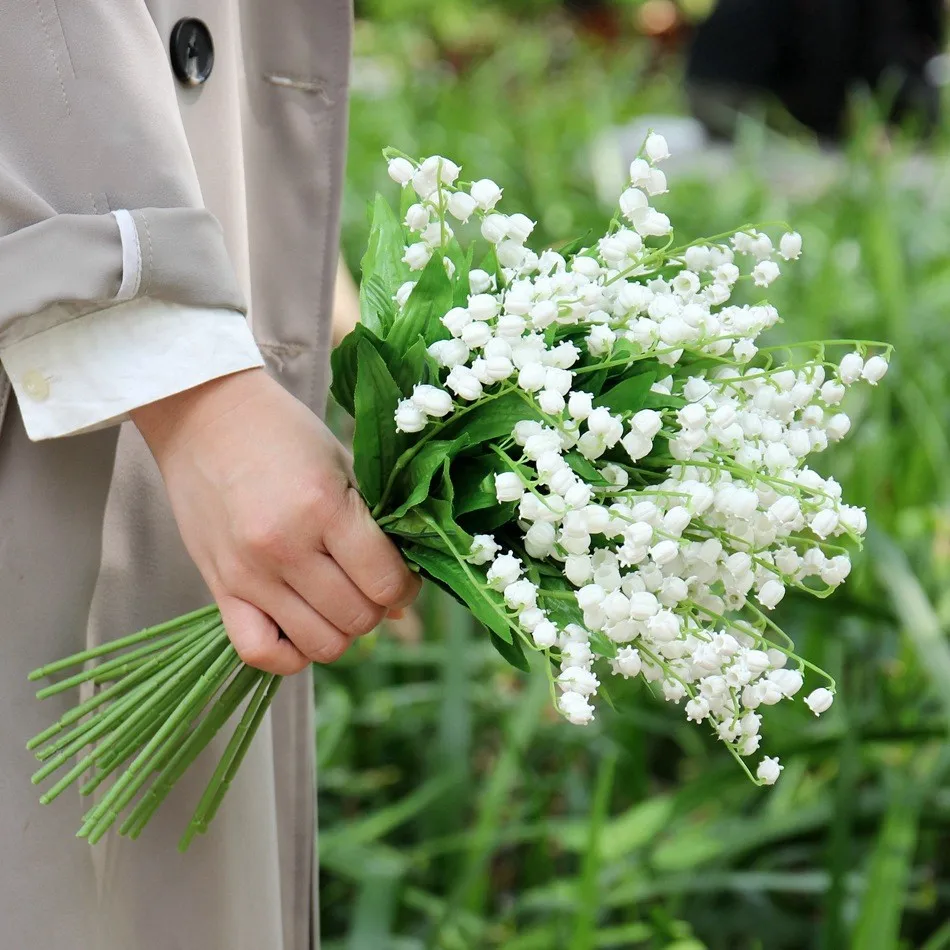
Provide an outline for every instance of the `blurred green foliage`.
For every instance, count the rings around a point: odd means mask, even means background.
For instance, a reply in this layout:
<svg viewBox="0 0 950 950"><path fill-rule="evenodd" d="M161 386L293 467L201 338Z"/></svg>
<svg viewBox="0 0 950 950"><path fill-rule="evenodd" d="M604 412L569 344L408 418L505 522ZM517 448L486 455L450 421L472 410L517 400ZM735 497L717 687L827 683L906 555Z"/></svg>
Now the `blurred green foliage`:
<svg viewBox="0 0 950 950"><path fill-rule="evenodd" d="M845 154L831 187L791 199L769 182L770 142L752 133L741 148L741 164L726 176L671 175L671 191L662 204L684 236L714 233L742 222L787 220L804 234L806 253L769 293L786 319L774 341L853 337L894 341L898 351L891 372L878 389L855 394L848 406L856 427L841 448L818 459L819 468L841 479L850 502L867 505L873 528L848 585L828 601L787 600L778 616L803 653L838 677L840 695L832 711L817 721L802 708L771 709L766 753L780 755L787 767L774 790L752 787L721 747L639 684L610 684L615 710L602 704L595 724L583 730L561 722L550 710L543 676L522 677L505 667L461 608L431 590L422 599L423 637L410 643L384 631L359 643L339 664L317 670L324 947L334 950L583 950L644 947L671 950L935 950L950 947L950 779L946 741L950 712L950 318L950 192L943 146L920 165L869 128ZM645 48L592 49L559 23L540 31L513 21L504 40L458 71L446 65L423 34L384 23L360 24L343 243L350 263L357 261L366 234L365 203L378 188L393 192L378 153L388 143L418 155L440 152L505 185L505 207L537 218L542 242L571 237L606 220L591 173L591 144L601 130L645 112L678 108L675 66L647 77Z"/></svg>

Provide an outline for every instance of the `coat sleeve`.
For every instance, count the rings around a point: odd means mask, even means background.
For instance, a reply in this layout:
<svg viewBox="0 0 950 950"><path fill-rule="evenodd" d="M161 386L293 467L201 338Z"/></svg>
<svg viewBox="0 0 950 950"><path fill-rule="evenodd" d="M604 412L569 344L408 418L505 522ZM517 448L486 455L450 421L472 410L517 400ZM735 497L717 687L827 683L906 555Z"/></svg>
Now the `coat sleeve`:
<svg viewBox="0 0 950 950"><path fill-rule="evenodd" d="M245 304L216 219L204 208L163 44L142 0L25 1L0 4L0 359L11 379L31 439L65 435L118 421L131 409L219 376L262 364L245 319Z"/></svg>

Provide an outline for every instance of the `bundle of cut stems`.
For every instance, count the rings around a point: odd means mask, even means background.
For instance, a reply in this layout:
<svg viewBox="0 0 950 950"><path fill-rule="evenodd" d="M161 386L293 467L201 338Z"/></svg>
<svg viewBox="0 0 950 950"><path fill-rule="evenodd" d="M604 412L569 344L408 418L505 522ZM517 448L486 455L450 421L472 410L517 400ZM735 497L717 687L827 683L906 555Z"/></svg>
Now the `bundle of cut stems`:
<svg viewBox="0 0 950 950"><path fill-rule="evenodd" d="M244 711L178 845L185 852L196 834L205 832L216 814L282 679L245 665L230 644L217 607L211 606L63 659L31 672L32 681L78 667L82 670L38 691L41 699L89 683L95 692L27 743L43 764L32 777L34 785L66 770L40 798L47 805L77 782L81 796L89 796L109 779L115 778L87 812L77 835L95 843L127 812L118 833L137 839L176 782L244 703Z"/></svg>

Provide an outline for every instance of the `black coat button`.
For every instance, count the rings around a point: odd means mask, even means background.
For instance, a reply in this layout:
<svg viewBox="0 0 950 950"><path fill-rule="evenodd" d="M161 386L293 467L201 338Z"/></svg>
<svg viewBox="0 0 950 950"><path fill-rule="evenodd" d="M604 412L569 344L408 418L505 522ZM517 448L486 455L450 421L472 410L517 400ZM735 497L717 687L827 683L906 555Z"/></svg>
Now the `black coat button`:
<svg viewBox="0 0 950 950"><path fill-rule="evenodd" d="M174 25L170 38L170 55L172 68L179 81L186 85L196 86L205 82L211 73L214 62L214 47L210 31L204 22L195 18L183 18Z"/></svg>

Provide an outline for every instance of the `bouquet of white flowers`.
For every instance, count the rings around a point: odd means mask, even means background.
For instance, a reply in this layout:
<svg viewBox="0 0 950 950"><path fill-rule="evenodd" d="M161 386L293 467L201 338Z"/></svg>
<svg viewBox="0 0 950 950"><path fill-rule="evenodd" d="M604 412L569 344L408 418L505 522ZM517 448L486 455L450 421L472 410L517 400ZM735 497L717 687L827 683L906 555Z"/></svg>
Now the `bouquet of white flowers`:
<svg viewBox="0 0 950 950"><path fill-rule="evenodd" d="M757 337L780 319L768 302L730 303L737 285L765 290L803 249L798 233L784 233L777 243L753 227L676 247L669 218L650 203L668 190L660 164L668 155L665 139L652 133L630 168L630 183L604 236L537 253L525 245L535 224L523 214L497 211L503 190L491 180L461 181L459 166L438 155L419 162L387 149L389 174L404 189L400 215L377 196L360 289L361 323L333 353L333 395L355 417L354 470L367 505L410 562L473 611L506 661L527 672L527 652L541 652L557 710L573 724L590 723L604 676L641 677L663 700L682 705L687 718L714 732L757 784L773 784L783 766L767 755L748 768L761 743L762 709L799 694L808 675L814 682L803 702L818 716L832 704L835 681L801 657L770 615L790 587L825 597L847 578L851 564L842 540L861 541L866 513L843 502L839 484L807 467L807 457L846 435L851 421L837 408L851 383L877 383L889 368L887 344L840 340L760 349ZM35 678L129 647L114 658L41 691L40 696L87 681L109 684L31 742L45 764L33 778L38 782L93 746L42 799L47 802L92 768L85 794L116 772L121 775L88 814L80 833L95 842L138 796L120 831L136 837L184 770L247 699L245 710L182 843L207 828L280 681L240 663L213 607L35 671ZM488 248L476 259L476 241L465 250L453 231L477 227Z"/></svg>

